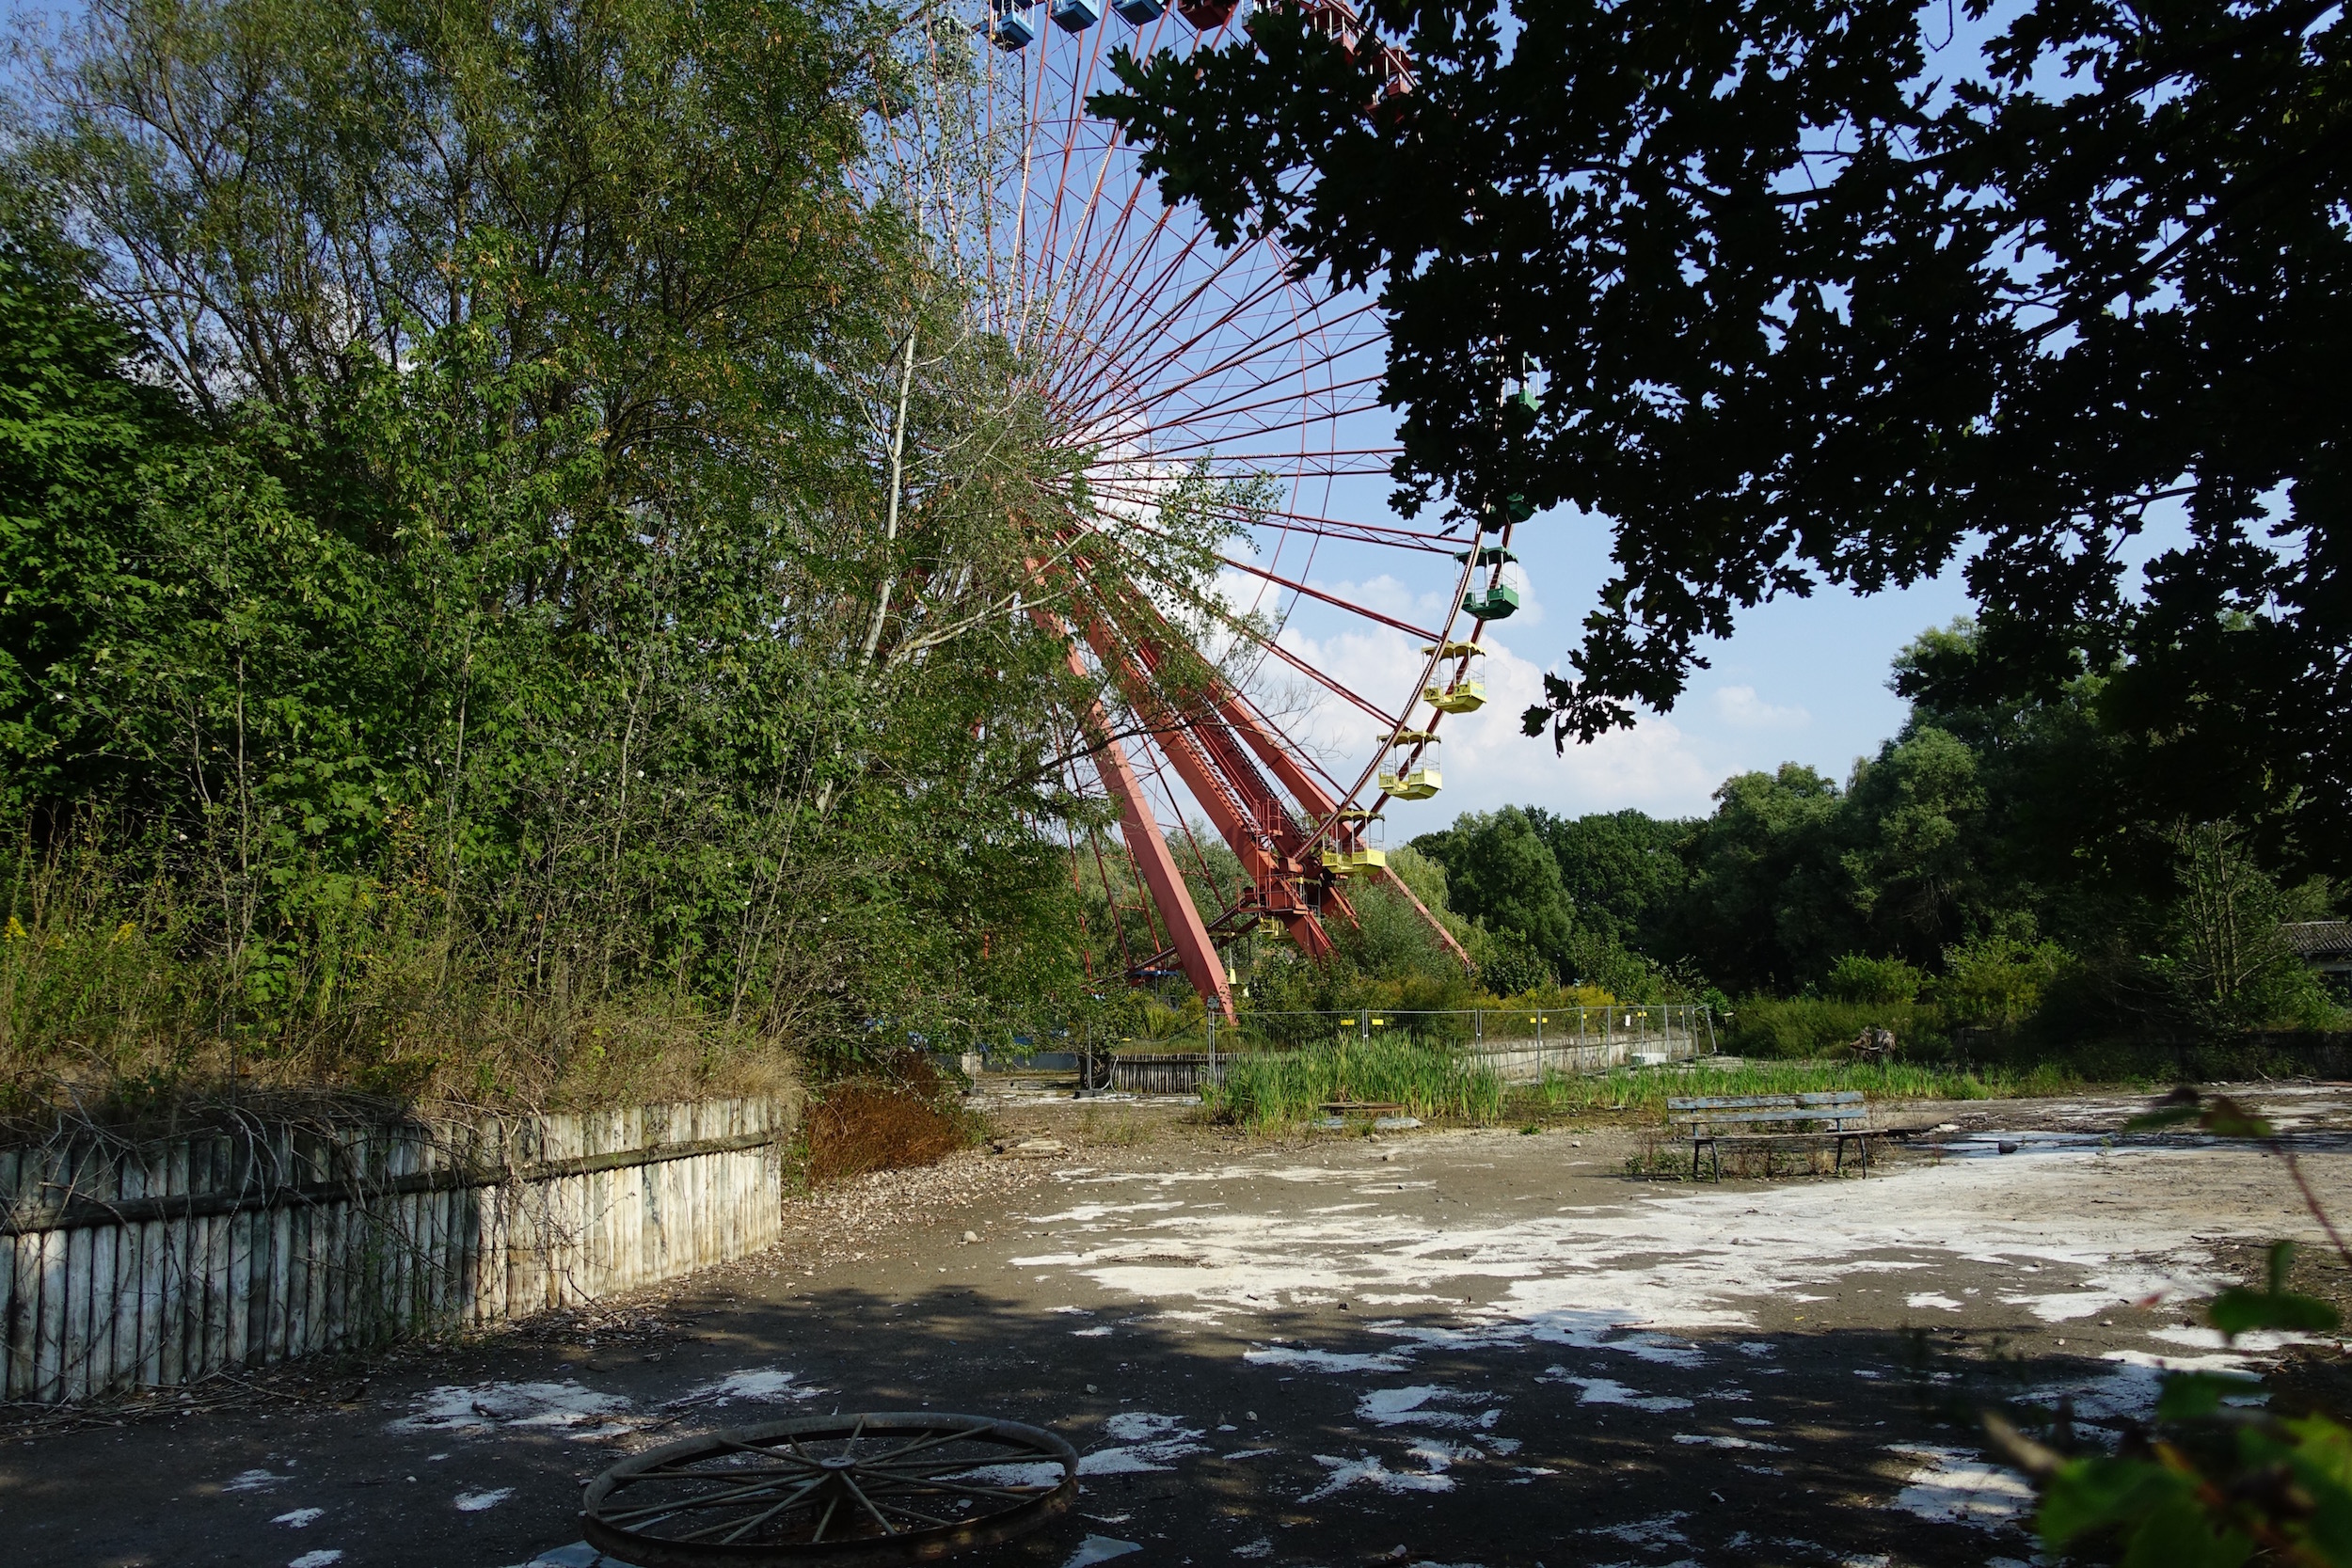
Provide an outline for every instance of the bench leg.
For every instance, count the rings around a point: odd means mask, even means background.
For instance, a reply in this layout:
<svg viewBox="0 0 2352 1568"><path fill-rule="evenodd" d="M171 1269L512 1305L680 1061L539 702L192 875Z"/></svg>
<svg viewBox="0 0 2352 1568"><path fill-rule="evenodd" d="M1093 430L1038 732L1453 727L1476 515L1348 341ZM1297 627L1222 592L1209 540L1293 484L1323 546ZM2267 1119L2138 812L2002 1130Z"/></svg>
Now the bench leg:
<svg viewBox="0 0 2352 1568"><path fill-rule="evenodd" d="M1692 1180L1694 1183L1700 1180L1701 1172L1701 1140L1694 1137L1692 1145Z"/></svg>
<svg viewBox="0 0 2352 1568"><path fill-rule="evenodd" d="M1834 1163L1834 1176L1842 1176L1842 1164L1847 1140L1843 1134L1839 1134L1836 1141L1836 1155Z"/></svg>

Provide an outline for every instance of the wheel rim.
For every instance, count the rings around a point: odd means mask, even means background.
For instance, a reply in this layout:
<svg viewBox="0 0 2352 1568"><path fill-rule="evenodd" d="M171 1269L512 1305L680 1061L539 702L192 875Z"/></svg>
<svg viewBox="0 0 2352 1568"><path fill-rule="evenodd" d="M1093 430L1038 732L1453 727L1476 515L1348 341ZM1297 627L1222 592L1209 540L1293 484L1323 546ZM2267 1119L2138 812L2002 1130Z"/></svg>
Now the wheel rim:
<svg viewBox="0 0 2352 1568"><path fill-rule="evenodd" d="M1066 1509L1077 1491L1077 1454L1067 1441L1044 1430L983 1417L920 1412L828 1416L724 1430L662 1446L612 1466L591 1482L583 1499L583 1533L597 1549L645 1568L811 1561L876 1563L921 1560L1024 1533Z"/></svg>

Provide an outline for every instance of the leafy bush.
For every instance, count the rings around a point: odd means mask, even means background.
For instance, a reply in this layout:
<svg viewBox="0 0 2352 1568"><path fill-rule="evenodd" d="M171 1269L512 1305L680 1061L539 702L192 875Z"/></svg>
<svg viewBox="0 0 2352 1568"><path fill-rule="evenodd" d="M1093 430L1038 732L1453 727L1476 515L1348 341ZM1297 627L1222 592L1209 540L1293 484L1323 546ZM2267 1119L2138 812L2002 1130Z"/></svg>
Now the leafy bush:
<svg viewBox="0 0 2352 1568"><path fill-rule="evenodd" d="M1991 936L1946 949L1944 957L1947 973L1932 982L1929 991L1953 1024L2001 1027L2014 1025L2034 1015L2052 987L2077 966L2071 954L2055 942L2030 942L2011 936Z"/></svg>
<svg viewBox="0 0 2352 1568"><path fill-rule="evenodd" d="M1910 1002L1867 1003L1819 997L1782 998L1753 996L1741 1000L1720 1025L1724 1049L1743 1055L1790 1057L1819 1056L1849 1043L1866 1027L1884 1027L1894 1032L1902 1047L1942 1039L1933 1010Z"/></svg>
<svg viewBox="0 0 2352 1568"><path fill-rule="evenodd" d="M1833 999L1871 1006L1910 1003L1918 996L1926 978L1918 969L1899 958L1871 957L1851 952L1839 958L1830 972L1824 988Z"/></svg>
<svg viewBox="0 0 2352 1568"><path fill-rule="evenodd" d="M1480 931L1473 951L1478 966L1477 977L1486 991L1497 997L1506 997L1533 991L1556 981L1554 967L1526 940L1513 931Z"/></svg>

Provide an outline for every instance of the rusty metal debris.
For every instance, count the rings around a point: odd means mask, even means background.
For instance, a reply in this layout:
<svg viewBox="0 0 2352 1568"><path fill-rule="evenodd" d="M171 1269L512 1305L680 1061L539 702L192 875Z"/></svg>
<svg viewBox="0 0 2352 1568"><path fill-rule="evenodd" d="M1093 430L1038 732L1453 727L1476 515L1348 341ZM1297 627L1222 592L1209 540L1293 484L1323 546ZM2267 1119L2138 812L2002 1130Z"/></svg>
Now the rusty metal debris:
<svg viewBox="0 0 2352 1568"><path fill-rule="evenodd" d="M977 1416L901 1411L815 1417L713 1432L637 1454L596 1476L584 1492L582 1518L584 1536L599 1551L644 1568L766 1568L780 1563L891 1564L922 1561L1017 1537L1066 1510L1077 1493L1077 1454L1065 1439L1039 1428Z"/></svg>

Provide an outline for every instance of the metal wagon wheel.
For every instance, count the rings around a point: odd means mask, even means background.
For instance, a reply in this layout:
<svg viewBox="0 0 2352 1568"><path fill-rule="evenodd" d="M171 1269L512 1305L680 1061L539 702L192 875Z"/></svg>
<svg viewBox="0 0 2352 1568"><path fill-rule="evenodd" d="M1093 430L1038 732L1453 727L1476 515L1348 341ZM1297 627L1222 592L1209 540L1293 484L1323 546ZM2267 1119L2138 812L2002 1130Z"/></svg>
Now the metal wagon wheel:
<svg viewBox="0 0 2352 1568"><path fill-rule="evenodd" d="M923 1560L1022 1534L1066 1510L1077 1492L1077 1453L1066 1440L1044 1430L983 1417L919 1412L861 1414L806 1418L712 1433L653 1449L603 1471L585 1490L582 1517L585 1539L601 1551L644 1568L746 1568L785 1562L898 1563Z"/></svg>

